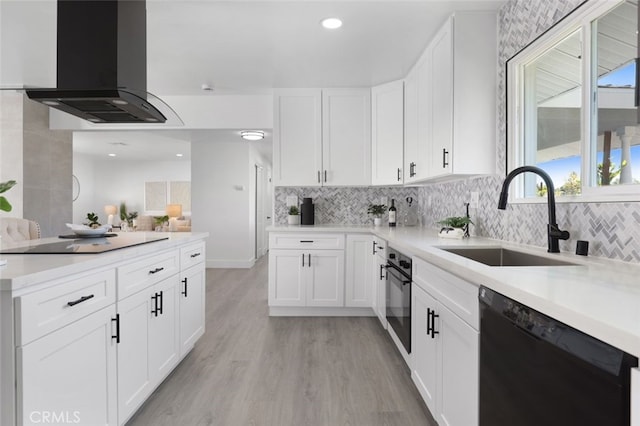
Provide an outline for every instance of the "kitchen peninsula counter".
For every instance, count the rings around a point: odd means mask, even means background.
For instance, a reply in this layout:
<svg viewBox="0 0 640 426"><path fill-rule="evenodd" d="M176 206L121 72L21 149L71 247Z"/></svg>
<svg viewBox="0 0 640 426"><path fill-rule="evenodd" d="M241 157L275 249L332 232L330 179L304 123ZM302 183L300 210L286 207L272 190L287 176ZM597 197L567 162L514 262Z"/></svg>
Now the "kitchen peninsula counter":
<svg viewBox="0 0 640 426"><path fill-rule="evenodd" d="M479 237L473 237L462 240L439 238L436 230L419 227L407 227L332 225L316 226L273 226L267 229L273 233L293 232L302 233L369 233L386 240L388 245L406 254L417 257L479 286L483 285L502 294L636 356L640 357L640 264L576 255L570 252L550 254L543 248L510 243ZM568 266L531 266L503 267L489 266L443 250L457 247L461 248L484 247L501 247L544 257L552 258L575 264Z"/></svg>

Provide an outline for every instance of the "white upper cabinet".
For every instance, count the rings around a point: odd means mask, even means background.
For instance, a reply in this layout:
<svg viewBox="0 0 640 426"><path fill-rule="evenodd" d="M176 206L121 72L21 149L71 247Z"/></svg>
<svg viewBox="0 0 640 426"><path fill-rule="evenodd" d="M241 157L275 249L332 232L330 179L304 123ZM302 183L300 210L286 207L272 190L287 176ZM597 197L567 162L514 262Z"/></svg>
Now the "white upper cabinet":
<svg viewBox="0 0 640 426"><path fill-rule="evenodd" d="M275 186L356 186L369 185L371 177L370 96L369 89L278 89L274 97L274 108L273 177Z"/></svg>
<svg viewBox="0 0 640 426"><path fill-rule="evenodd" d="M330 186L369 185L371 177L371 146L370 95L368 89L322 89L322 147L323 157L322 184Z"/></svg>
<svg viewBox="0 0 640 426"><path fill-rule="evenodd" d="M496 75L497 59L496 28L496 16L494 12L457 12L447 20L430 44L432 65L431 84L432 88L431 105L432 115L431 154L431 169L429 175L435 178L452 175L491 174L495 172Z"/></svg>
<svg viewBox="0 0 640 426"><path fill-rule="evenodd" d="M274 186L321 186L320 177L322 166L322 94L320 89L283 89L277 91L274 98L273 172Z"/></svg>
<svg viewBox="0 0 640 426"><path fill-rule="evenodd" d="M400 80L373 87L371 91L371 122L372 126L371 139L371 185L395 185L403 183L403 146L404 132L403 125L404 82Z"/></svg>
<svg viewBox="0 0 640 426"><path fill-rule="evenodd" d="M410 183L426 179L429 175L431 156L431 142L432 116L431 112L432 102L432 73L431 46L429 46L407 76L405 80L404 127L405 136L404 149L405 153L404 164L404 183Z"/></svg>

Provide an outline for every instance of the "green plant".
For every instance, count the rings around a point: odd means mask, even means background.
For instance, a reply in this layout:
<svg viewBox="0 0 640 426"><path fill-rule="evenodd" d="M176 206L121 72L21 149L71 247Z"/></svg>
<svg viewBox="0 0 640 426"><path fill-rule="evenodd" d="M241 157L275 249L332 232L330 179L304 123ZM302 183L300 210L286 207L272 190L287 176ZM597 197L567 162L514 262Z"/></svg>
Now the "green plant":
<svg viewBox="0 0 640 426"><path fill-rule="evenodd" d="M469 224L474 224L469 217L448 217L436 223L448 227L455 228L462 228Z"/></svg>
<svg viewBox="0 0 640 426"><path fill-rule="evenodd" d="M299 210L297 206L290 206L289 209L289 215L297 215L299 214Z"/></svg>
<svg viewBox="0 0 640 426"><path fill-rule="evenodd" d="M14 180L10 180L5 182L0 183L0 193L3 193L7 191L17 184L15 183L18 183ZM7 212L11 211L12 207L8 200L3 196L0 196L0 210Z"/></svg>
<svg viewBox="0 0 640 426"><path fill-rule="evenodd" d="M121 202L120 207L120 219L127 222L129 226L133 226L132 221L138 217L138 213L134 211L129 213L128 214L126 206L124 202Z"/></svg>
<svg viewBox="0 0 640 426"><path fill-rule="evenodd" d="M95 228L101 226L101 225L98 221L98 216L93 212L89 213L87 213L87 222L86 224L90 227Z"/></svg>
<svg viewBox="0 0 640 426"><path fill-rule="evenodd" d="M382 216L387 210L387 206L383 204L369 204L368 208L367 213L373 215L373 216L378 218Z"/></svg>
<svg viewBox="0 0 640 426"><path fill-rule="evenodd" d="M163 216L154 216L154 218L156 225L160 226L162 225L169 220L168 214Z"/></svg>

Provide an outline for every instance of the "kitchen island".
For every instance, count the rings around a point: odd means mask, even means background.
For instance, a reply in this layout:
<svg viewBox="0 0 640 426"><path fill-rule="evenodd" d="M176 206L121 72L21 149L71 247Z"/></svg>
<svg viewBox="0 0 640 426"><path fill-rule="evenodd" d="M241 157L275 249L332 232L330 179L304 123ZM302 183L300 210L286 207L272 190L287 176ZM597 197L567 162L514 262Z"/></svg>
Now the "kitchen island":
<svg viewBox="0 0 640 426"><path fill-rule="evenodd" d="M135 233L120 233L102 242L119 248L96 254L0 254L8 262L0 271L0 425L20 425L52 423L123 425L188 352L204 332L205 246L206 233ZM2 246L3 250L56 244L69 245L98 244L97 240L65 240L49 238Z"/></svg>

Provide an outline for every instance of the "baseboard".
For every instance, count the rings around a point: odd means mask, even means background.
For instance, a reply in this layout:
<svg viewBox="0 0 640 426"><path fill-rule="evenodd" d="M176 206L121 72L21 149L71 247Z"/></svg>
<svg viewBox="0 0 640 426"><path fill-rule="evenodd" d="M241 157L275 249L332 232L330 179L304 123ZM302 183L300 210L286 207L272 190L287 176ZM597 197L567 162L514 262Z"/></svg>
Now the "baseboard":
<svg viewBox="0 0 640 426"><path fill-rule="evenodd" d="M269 308L269 316L299 316L303 317L322 316L348 317L353 316L376 316L375 312L370 308L346 307L283 307L273 306Z"/></svg>
<svg viewBox="0 0 640 426"><path fill-rule="evenodd" d="M244 269L248 269L253 267L255 263L255 259L243 260L226 260L206 259L206 268L229 268Z"/></svg>

